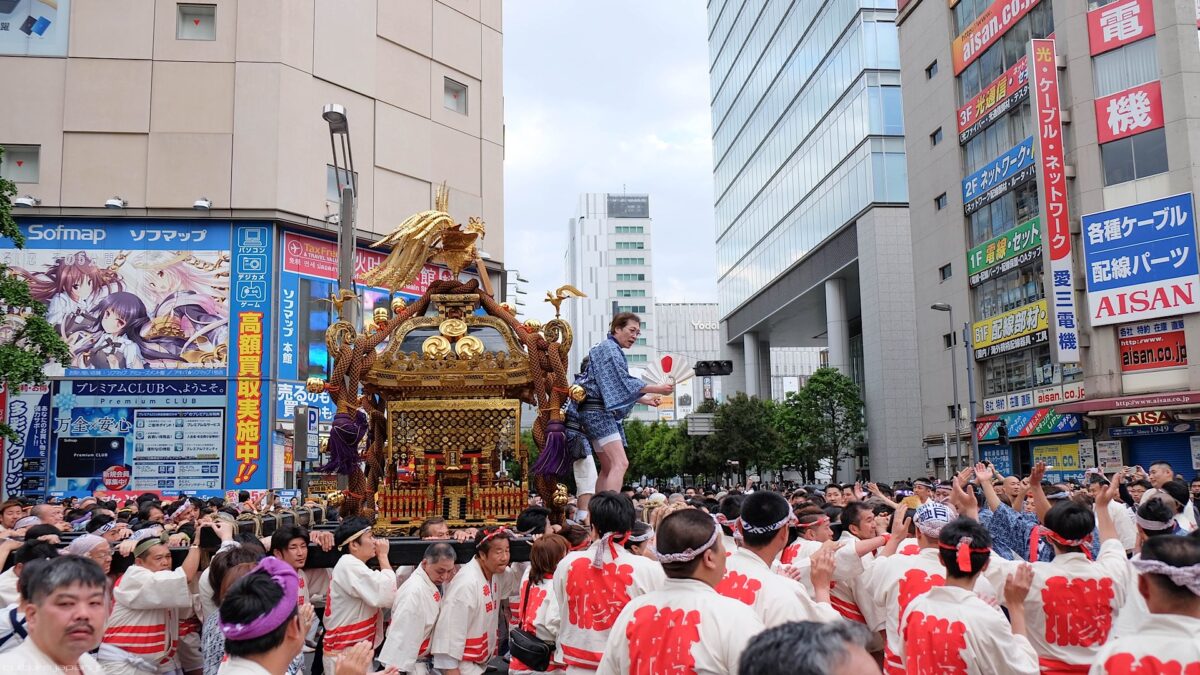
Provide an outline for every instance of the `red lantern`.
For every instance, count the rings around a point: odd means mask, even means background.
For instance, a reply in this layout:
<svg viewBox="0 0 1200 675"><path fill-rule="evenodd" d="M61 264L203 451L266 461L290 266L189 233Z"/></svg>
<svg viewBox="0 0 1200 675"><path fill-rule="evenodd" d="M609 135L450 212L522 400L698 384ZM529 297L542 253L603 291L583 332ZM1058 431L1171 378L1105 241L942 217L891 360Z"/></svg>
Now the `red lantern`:
<svg viewBox="0 0 1200 675"><path fill-rule="evenodd" d="M664 373L668 375L672 372L673 360L670 355L662 356L661 362L661 366Z"/></svg>

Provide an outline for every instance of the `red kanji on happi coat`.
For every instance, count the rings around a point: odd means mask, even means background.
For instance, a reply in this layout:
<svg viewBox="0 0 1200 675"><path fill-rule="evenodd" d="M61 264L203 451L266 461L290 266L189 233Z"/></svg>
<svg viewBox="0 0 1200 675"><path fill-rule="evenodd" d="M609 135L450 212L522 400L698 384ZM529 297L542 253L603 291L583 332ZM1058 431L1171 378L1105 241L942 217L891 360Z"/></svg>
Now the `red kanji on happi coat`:
<svg viewBox="0 0 1200 675"><path fill-rule="evenodd" d="M1056 576L1047 579L1041 593L1046 623L1046 638L1049 643L1061 646L1093 647L1107 643L1112 627L1113 615L1114 584L1111 578L1094 579L1082 578L1071 579L1066 577Z"/></svg>
<svg viewBox="0 0 1200 675"><path fill-rule="evenodd" d="M695 658L691 651L692 646L699 642L700 614L698 610L678 610L647 605L637 609L626 627L626 636L629 646L629 675L695 675Z"/></svg>
<svg viewBox="0 0 1200 675"><path fill-rule="evenodd" d="M633 566L626 564L608 563L599 568L592 567L592 560L585 557L576 559L567 573L565 589L570 621L574 625L586 630L609 630L621 611L630 601L628 588L633 582Z"/></svg>
<svg viewBox="0 0 1200 675"><path fill-rule="evenodd" d="M959 620L953 622L933 616L914 611L909 616L904 628L906 670L911 673L937 673L941 675L968 675L967 666L962 656L962 652L966 646L965 634L966 630L965 624Z"/></svg>
<svg viewBox="0 0 1200 675"><path fill-rule="evenodd" d="M753 606L758 592L762 586L760 581L730 570L716 587L716 592L723 596L740 601L746 605Z"/></svg>

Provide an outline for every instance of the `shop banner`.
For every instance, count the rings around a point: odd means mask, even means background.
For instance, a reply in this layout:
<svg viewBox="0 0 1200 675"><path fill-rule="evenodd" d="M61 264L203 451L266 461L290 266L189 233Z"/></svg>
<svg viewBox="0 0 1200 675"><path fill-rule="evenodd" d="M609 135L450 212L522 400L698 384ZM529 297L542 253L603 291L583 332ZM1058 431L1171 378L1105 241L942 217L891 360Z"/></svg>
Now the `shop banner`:
<svg viewBox="0 0 1200 675"><path fill-rule="evenodd" d="M70 364L46 367L46 375L74 377L224 377L228 371L231 259L229 223L214 222L79 220L21 220L20 228L27 241L25 249L17 251L7 239L0 244L0 260L29 282L33 297L47 306L47 319L67 342L72 355Z"/></svg>
<svg viewBox="0 0 1200 675"><path fill-rule="evenodd" d="M1031 447L1033 463L1044 462L1047 468L1046 479L1052 483L1074 480L1082 483L1086 477L1085 472L1080 462L1078 442L1056 444L1038 445Z"/></svg>
<svg viewBox="0 0 1200 675"><path fill-rule="evenodd" d="M1161 82L1153 81L1094 100L1097 127L1098 143L1102 144L1163 127L1165 122L1161 93Z"/></svg>
<svg viewBox="0 0 1200 675"><path fill-rule="evenodd" d="M1012 450L1010 446L1004 445L993 444L981 447L979 450L982 460L990 462L999 475L1004 476L1013 475Z"/></svg>
<svg viewBox="0 0 1200 675"><path fill-rule="evenodd" d="M980 442L997 441L999 421L1004 420L1007 425L1009 439L1015 439L1032 436L1078 432L1081 427L1080 416L1073 414L1061 414L1050 408L1040 408L1032 410L1006 413L995 416L980 417L977 421L977 438Z"/></svg>
<svg viewBox="0 0 1200 675"><path fill-rule="evenodd" d="M50 490L87 493L96 490L212 490L221 488L226 418L227 382L223 380L89 380L55 381L52 422L54 444L49 463Z"/></svg>
<svg viewBox="0 0 1200 675"><path fill-rule="evenodd" d="M977 322L973 326L973 337L974 355L978 361L1023 348L1044 343L1048 340L1047 327L1047 305L1044 299Z"/></svg>
<svg viewBox="0 0 1200 675"><path fill-rule="evenodd" d="M308 406L312 409L319 411L319 419L321 423L331 423L336 412L336 407L328 393L324 392L316 394L308 392L303 382L291 381L278 381L277 386L276 409L276 422L286 422L294 419L296 406Z"/></svg>
<svg viewBox="0 0 1200 675"><path fill-rule="evenodd" d="M1037 259L1042 254L1040 233L1041 229L1040 219L1036 217L970 250L967 256L969 285L973 287Z"/></svg>
<svg viewBox="0 0 1200 675"><path fill-rule="evenodd" d="M1008 192L1015 187L1035 177L1036 173L1034 143L1034 138L1029 137L962 181L962 194L965 214L969 215Z"/></svg>
<svg viewBox="0 0 1200 675"><path fill-rule="evenodd" d="M67 56L72 0L0 0L0 55L27 56Z"/></svg>
<svg viewBox="0 0 1200 675"><path fill-rule="evenodd" d="M231 314L231 332L235 336L236 348L231 359L232 375L229 394L229 411L232 419L228 425L226 473L223 487L238 489L267 488L270 477L270 454L270 414L273 407L270 390L272 343L271 336L273 297L270 291L272 263L271 228L264 225L238 225L234 231L236 272L232 286L234 301Z"/></svg>
<svg viewBox="0 0 1200 675"><path fill-rule="evenodd" d="M1119 347L1121 356L1122 372L1132 372L1187 367L1187 352L1183 319L1173 319L1169 321L1162 321L1122 326L1118 327Z"/></svg>
<svg viewBox="0 0 1200 675"><path fill-rule="evenodd" d="M1153 0L1121 0L1092 10L1087 13L1088 39L1091 57L1155 35L1155 22L1153 8Z"/></svg>
<svg viewBox="0 0 1200 675"><path fill-rule="evenodd" d="M18 440L3 439L4 456L3 465L3 499L19 496L36 498L46 493L50 432L50 386L45 385L23 385L16 391L8 391L4 385L0 385L0 416L18 435Z"/></svg>
<svg viewBox="0 0 1200 675"><path fill-rule="evenodd" d="M1035 116L1038 165L1040 211L1044 216L1046 236L1043 240L1045 284L1052 309L1049 324L1051 357L1056 364L1080 362L1079 332L1073 279L1074 275L1066 181L1056 52L1054 39L1035 39L1030 42L1028 58L1032 64L1030 76L1034 99L1033 111Z"/></svg>
<svg viewBox="0 0 1200 675"><path fill-rule="evenodd" d="M1119 440L1111 440L1107 441L1097 441L1095 445L1097 462L1096 465L1107 473L1113 472L1121 467L1124 463L1123 452L1123 442Z"/></svg>
<svg viewBox="0 0 1200 675"><path fill-rule="evenodd" d="M1195 423L1185 422L1176 422L1167 424L1153 425L1119 426L1109 428L1109 436L1115 439L1120 438L1138 437L1156 435L1182 433L1194 433L1200 430Z"/></svg>
<svg viewBox="0 0 1200 675"><path fill-rule="evenodd" d="M997 119L1029 96L1027 57L1022 57L1019 61L981 91L966 104L958 109L957 122L960 146L965 144L988 127Z"/></svg>
<svg viewBox="0 0 1200 675"><path fill-rule="evenodd" d="M980 57L987 49L995 43L1036 5L1039 0L996 0L986 9L953 41L952 54L955 76L960 75L965 68Z"/></svg>
<svg viewBox="0 0 1200 675"><path fill-rule="evenodd" d="M1200 287L1200 264L1197 257L1197 241L1193 199L1189 192L1157 200L1083 216L1081 226L1084 251L1089 311L1092 326L1148 320L1200 311L1196 290Z"/></svg>
<svg viewBox="0 0 1200 675"><path fill-rule="evenodd" d="M1050 406L1067 402L1079 401L1085 399L1085 389L1082 382L1077 382L1066 384L1037 388L984 399L983 404L983 414L992 414L1029 408Z"/></svg>

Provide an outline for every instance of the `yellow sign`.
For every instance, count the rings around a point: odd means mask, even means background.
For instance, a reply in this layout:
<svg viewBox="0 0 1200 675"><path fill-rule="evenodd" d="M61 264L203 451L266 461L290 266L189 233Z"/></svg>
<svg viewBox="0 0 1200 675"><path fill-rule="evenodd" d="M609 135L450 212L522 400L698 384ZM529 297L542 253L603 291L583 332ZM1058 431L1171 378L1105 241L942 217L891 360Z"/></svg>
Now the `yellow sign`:
<svg viewBox="0 0 1200 675"><path fill-rule="evenodd" d="M660 421L673 421L675 417L674 395L666 395L661 397L661 402L657 409Z"/></svg>
<svg viewBox="0 0 1200 675"><path fill-rule="evenodd" d="M1046 342L1048 338L1048 314L1046 300L1041 300L977 322L973 326L973 343L976 359L986 359L1011 351Z"/></svg>

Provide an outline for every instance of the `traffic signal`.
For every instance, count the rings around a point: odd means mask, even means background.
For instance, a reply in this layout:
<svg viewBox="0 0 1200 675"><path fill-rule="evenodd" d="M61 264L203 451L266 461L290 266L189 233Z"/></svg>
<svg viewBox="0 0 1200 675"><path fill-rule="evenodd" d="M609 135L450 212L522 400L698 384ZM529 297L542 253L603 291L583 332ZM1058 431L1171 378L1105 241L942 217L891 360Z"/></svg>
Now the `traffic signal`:
<svg viewBox="0 0 1200 675"><path fill-rule="evenodd" d="M724 376L732 374L733 370L733 362L728 360L720 360L716 361L697 361L694 367L695 376Z"/></svg>
<svg viewBox="0 0 1200 675"><path fill-rule="evenodd" d="M998 444L1003 445L1008 445L1009 441L1008 428L1005 420L1000 420L997 431Z"/></svg>

